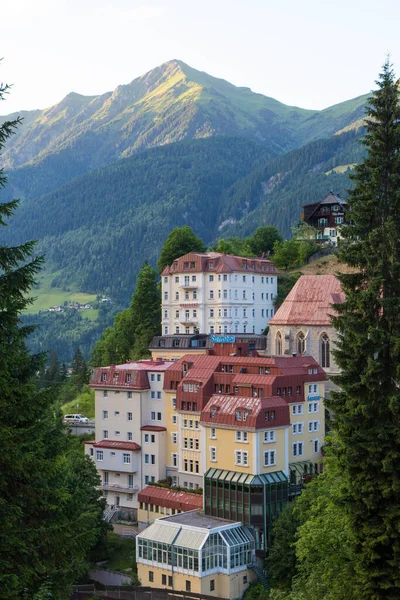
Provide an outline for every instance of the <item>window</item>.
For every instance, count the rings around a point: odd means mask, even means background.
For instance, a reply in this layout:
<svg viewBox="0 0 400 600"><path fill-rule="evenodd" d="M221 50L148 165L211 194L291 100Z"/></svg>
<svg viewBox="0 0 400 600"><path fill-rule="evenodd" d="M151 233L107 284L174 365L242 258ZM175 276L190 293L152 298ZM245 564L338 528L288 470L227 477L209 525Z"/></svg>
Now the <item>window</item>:
<svg viewBox="0 0 400 600"><path fill-rule="evenodd" d="M161 399L161 391L157 391L157 399Z"/></svg>
<svg viewBox="0 0 400 600"><path fill-rule="evenodd" d="M102 417L103 415L103 419L108 419L108 412L107 410L103 410Z"/></svg>
<svg viewBox="0 0 400 600"><path fill-rule="evenodd" d="M292 414L295 415L299 415L303 414L303 406L302 404L292 405Z"/></svg>
<svg viewBox="0 0 400 600"><path fill-rule="evenodd" d="M273 431L265 431L264 434L264 443L276 442L275 441L275 431L271 430Z"/></svg>
<svg viewBox="0 0 400 600"><path fill-rule="evenodd" d="M151 420L154 421L156 420L156 414L153 410L151 413Z"/></svg>
<svg viewBox="0 0 400 600"><path fill-rule="evenodd" d="M318 453L319 451L319 440L314 440L313 444L314 446L314 453Z"/></svg>
<svg viewBox="0 0 400 600"><path fill-rule="evenodd" d="M315 431L319 431L319 421L309 421L308 427L308 431L311 432Z"/></svg>
<svg viewBox="0 0 400 600"><path fill-rule="evenodd" d="M216 428L211 428L210 431L210 438L212 439L216 439Z"/></svg>
<svg viewBox="0 0 400 600"><path fill-rule="evenodd" d="M178 300L179 300L179 292L176 292L175 295L175 299Z"/></svg>
<svg viewBox="0 0 400 600"><path fill-rule="evenodd" d="M149 454L145 454L144 456L144 460L145 464L149 464Z"/></svg>
<svg viewBox="0 0 400 600"><path fill-rule="evenodd" d="M213 318L214 316L214 309L210 309L209 314L210 318Z"/></svg>
<svg viewBox="0 0 400 600"><path fill-rule="evenodd" d="M172 438L172 444L176 445L177 443L177 433L173 433L171 434Z"/></svg>
<svg viewBox="0 0 400 600"><path fill-rule="evenodd" d="M175 283L179 283L179 276L175 276Z"/></svg>
<svg viewBox="0 0 400 600"><path fill-rule="evenodd" d="M133 395L133 393L131 392L127 392L127 397L128 399L132 399Z"/></svg>
<svg viewBox="0 0 400 600"><path fill-rule="evenodd" d="M177 467L178 465L178 454L174 453L172 455L172 465L173 467Z"/></svg>
<svg viewBox="0 0 400 600"><path fill-rule="evenodd" d="M315 413L319 412L319 402L312 402L308 404L308 414Z"/></svg>
<svg viewBox="0 0 400 600"><path fill-rule="evenodd" d="M242 419L242 412L240 411L236 411L235 419L238 421L241 421Z"/></svg>
<svg viewBox="0 0 400 600"><path fill-rule="evenodd" d="M103 461L103 451L101 451L97 450L96 453L96 460L101 461Z"/></svg>
<svg viewBox="0 0 400 600"><path fill-rule="evenodd" d="M246 575L244 575L243 578L243 584L247 584L248 580L248 576Z"/></svg>
<svg viewBox="0 0 400 600"><path fill-rule="evenodd" d="M297 335L297 352L301 355L303 355L305 353L306 347L306 341L305 336L303 332L299 332Z"/></svg>
<svg viewBox="0 0 400 600"><path fill-rule="evenodd" d="M190 592L191 590L191 584L190 580L186 580L186 588L185 588L187 592Z"/></svg>
<svg viewBox="0 0 400 600"><path fill-rule="evenodd" d="M176 397L173 397L171 400L172 408L174 408L175 410L176 406Z"/></svg>
<svg viewBox="0 0 400 600"><path fill-rule="evenodd" d="M132 412L128 412L127 415L127 419L128 421L132 421L133 420L132 417Z"/></svg>
<svg viewBox="0 0 400 600"><path fill-rule="evenodd" d="M108 397L108 392L109 391L105 390L103 392L103 397L106 398Z"/></svg>
<svg viewBox="0 0 400 600"><path fill-rule="evenodd" d="M212 446L211 448L210 446L210 460L214 462L214 461L218 460L216 458L217 450L216 452L216 447Z"/></svg>
<svg viewBox="0 0 400 600"><path fill-rule="evenodd" d="M108 439L108 430L103 430L103 439Z"/></svg>
<svg viewBox="0 0 400 600"><path fill-rule="evenodd" d="M149 582L154 582L154 573L153 571L149 571Z"/></svg>
<svg viewBox="0 0 400 600"><path fill-rule="evenodd" d="M214 294L213 290L210 290L209 293L209 299L214 299Z"/></svg>
<svg viewBox="0 0 400 600"><path fill-rule="evenodd" d="M174 424L177 424L177 415L173 415L171 416L172 424L176 425Z"/></svg>
<svg viewBox="0 0 400 600"><path fill-rule="evenodd" d="M155 455L151 455L151 464L154 465L155 463Z"/></svg>
<svg viewBox="0 0 400 600"><path fill-rule="evenodd" d="M151 435L151 443L155 443L155 435Z"/></svg>
<svg viewBox="0 0 400 600"><path fill-rule="evenodd" d="M270 466L272 466L276 464L276 452L275 450L271 450L269 451L265 451L264 454L264 465L265 467Z"/></svg>
<svg viewBox="0 0 400 600"><path fill-rule="evenodd" d="M164 292L164 300L168 300L168 292Z"/></svg>
<svg viewBox="0 0 400 600"><path fill-rule="evenodd" d="M214 591L215 589L215 580L210 580L210 591Z"/></svg>
<svg viewBox="0 0 400 600"><path fill-rule="evenodd" d="M149 441L149 434L145 434L144 437L145 444L146 443L150 442Z"/></svg>
<svg viewBox="0 0 400 600"><path fill-rule="evenodd" d="M293 443L292 449L292 453L293 457L300 456L304 455L303 454L303 442L296 442L298 443Z"/></svg>
<svg viewBox="0 0 400 600"><path fill-rule="evenodd" d="M129 441L133 440L133 436L132 432L127 432L127 440Z"/></svg>
<svg viewBox="0 0 400 600"><path fill-rule="evenodd" d="M236 450L235 453L235 464L238 465L248 466L248 452L246 451L240 451Z"/></svg>
<svg viewBox="0 0 400 600"><path fill-rule="evenodd" d="M114 411L114 416L117 416L121 413L119 411Z"/></svg>
<svg viewBox="0 0 400 600"><path fill-rule="evenodd" d="M212 282L214 281L214 275L209 275L209 281Z"/></svg>
<svg viewBox="0 0 400 600"><path fill-rule="evenodd" d="M126 464L130 464L131 462L131 458L130 454L126 453L123 453L123 463Z"/></svg>
<svg viewBox="0 0 400 600"><path fill-rule="evenodd" d="M107 373L102 373L101 376L101 381L104 382L107 380Z"/></svg>
<svg viewBox="0 0 400 600"><path fill-rule="evenodd" d="M327 334L325 333L321 335L320 340L320 363L323 368L329 368L330 366L330 340Z"/></svg>
<svg viewBox="0 0 400 600"><path fill-rule="evenodd" d="M164 574L162 574L162 585L167 585L167 576Z"/></svg>
<svg viewBox="0 0 400 600"><path fill-rule="evenodd" d="M152 373L150 376L150 380L153 381L155 381L155 374Z"/></svg>
<svg viewBox="0 0 400 600"><path fill-rule="evenodd" d="M157 414L157 420L160 421L162 420L162 414L163 413L159 412Z"/></svg>
<svg viewBox="0 0 400 600"><path fill-rule="evenodd" d="M172 576L168 576L168 586L171 587L173 586L173 581Z"/></svg>

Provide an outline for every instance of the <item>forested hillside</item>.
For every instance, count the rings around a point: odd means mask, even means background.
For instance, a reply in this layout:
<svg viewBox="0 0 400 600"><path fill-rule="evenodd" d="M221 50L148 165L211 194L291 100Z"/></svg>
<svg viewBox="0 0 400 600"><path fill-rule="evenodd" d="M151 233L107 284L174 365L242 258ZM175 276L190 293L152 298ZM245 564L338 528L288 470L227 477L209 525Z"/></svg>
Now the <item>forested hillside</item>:
<svg viewBox="0 0 400 600"><path fill-rule="evenodd" d="M301 205L323 199L331 189L344 196L351 185L348 175L353 164L359 162L363 154L363 146L358 142L363 129L349 131L326 139L315 141L271 161L237 182L225 192L221 202L221 223L220 232L221 236L251 234L258 226L269 224L276 226L284 236L291 236L291 227L300 220Z"/></svg>
<svg viewBox="0 0 400 600"><path fill-rule="evenodd" d="M262 146L244 139L233 138L211 138L156 148L87 174L38 199L25 201L7 229L8 240L39 239L40 243L39 252L45 252L49 270L61 271L54 280L54 285L61 286L72 280L81 290L104 293L128 301L134 289L136 276L145 260L155 264L162 244L172 228L178 225L190 224L198 235L209 243L217 234L217 226L220 221L220 202L222 195L237 179L250 173L266 161L268 153Z"/></svg>

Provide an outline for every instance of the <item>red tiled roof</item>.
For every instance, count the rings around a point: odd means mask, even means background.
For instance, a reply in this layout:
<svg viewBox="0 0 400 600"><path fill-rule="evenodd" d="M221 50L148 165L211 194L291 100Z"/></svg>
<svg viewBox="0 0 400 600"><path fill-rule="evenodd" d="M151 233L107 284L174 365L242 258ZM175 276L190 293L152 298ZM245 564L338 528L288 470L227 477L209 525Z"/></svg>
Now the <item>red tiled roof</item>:
<svg viewBox="0 0 400 600"><path fill-rule="evenodd" d="M263 429L289 425L290 421L289 408L287 402L279 396L268 398L217 395L213 395L207 403L201 414L200 423L211 425L224 425L230 427L248 429ZM265 412L271 409L275 411L275 419L272 421L265 421ZM244 411L248 412L246 420L236 420L236 411ZM217 408L214 417L211 417L211 409Z"/></svg>
<svg viewBox="0 0 400 600"><path fill-rule="evenodd" d="M342 292L339 280L333 275L303 275L298 280L293 288L278 310L273 318L269 320L269 325L316 325L331 326L330 315L336 314L332 307L332 303L342 303L345 298L344 293Z"/></svg>
<svg viewBox="0 0 400 600"><path fill-rule="evenodd" d="M91 441L85 442L93 445L93 447L100 448L120 449L121 450L137 451L141 450L141 446L134 442L122 442L110 440L103 440L96 442Z"/></svg>
<svg viewBox="0 0 400 600"><path fill-rule="evenodd" d="M240 272L251 274L256 273L268 275L276 275L279 273L274 264L269 259L253 258L245 258L216 252L200 253L191 252L174 260L173 264L164 268L162 275L165 276L179 273L198 272L223 273ZM208 266L211 260L213 263L213 267ZM188 268L184 268L184 263L188 264ZM243 263L247 265L243 269Z"/></svg>
<svg viewBox="0 0 400 600"><path fill-rule="evenodd" d="M93 371L89 387L94 388L135 389L149 389L148 372L165 372L171 365L173 361L151 360L142 360L144 361L128 362L123 364L97 368Z"/></svg>
<svg viewBox="0 0 400 600"><path fill-rule="evenodd" d="M186 511L198 509L203 507L203 497L199 494L192 494L188 492L176 491L155 486L148 486L138 493L138 501L157 505L169 508L173 508L177 510Z"/></svg>
<svg viewBox="0 0 400 600"><path fill-rule="evenodd" d="M162 432L167 430L166 427L160 426L150 425L146 425L141 427L141 430L144 431Z"/></svg>

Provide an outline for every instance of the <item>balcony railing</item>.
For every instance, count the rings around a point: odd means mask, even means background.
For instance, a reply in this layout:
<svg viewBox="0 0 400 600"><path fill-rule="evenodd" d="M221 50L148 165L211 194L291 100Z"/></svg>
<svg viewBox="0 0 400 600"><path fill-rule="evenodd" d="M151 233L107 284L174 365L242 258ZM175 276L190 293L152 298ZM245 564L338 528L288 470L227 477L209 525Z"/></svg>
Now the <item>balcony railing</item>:
<svg viewBox="0 0 400 600"><path fill-rule="evenodd" d="M121 484L116 484L104 483L104 481L101 485L101 489L104 491L116 491L134 494L138 493L138 489L130 486L125 486Z"/></svg>
<svg viewBox="0 0 400 600"><path fill-rule="evenodd" d="M199 287L199 283L189 281L191 282L185 282L180 284L179 287L183 289L196 289Z"/></svg>
<svg viewBox="0 0 400 600"><path fill-rule="evenodd" d="M180 320L180 323L190 325L198 325L198 318L188 317L183 316Z"/></svg>

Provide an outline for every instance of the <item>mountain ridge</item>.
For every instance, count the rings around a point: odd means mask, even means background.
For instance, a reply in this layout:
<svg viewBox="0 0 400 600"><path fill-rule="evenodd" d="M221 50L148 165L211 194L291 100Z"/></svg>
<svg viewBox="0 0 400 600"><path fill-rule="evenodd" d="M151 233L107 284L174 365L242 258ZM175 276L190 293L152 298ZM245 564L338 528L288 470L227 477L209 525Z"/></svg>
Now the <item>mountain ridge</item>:
<svg viewBox="0 0 400 600"><path fill-rule="evenodd" d="M62 161L69 161L73 152L75 161L81 164L84 171L107 165L142 150L184 140L216 136L243 136L263 144L273 157L293 149L313 139L330 135L359 119L367 96L362 96L319 111L285 105L277 100L252 91L248 88L235 86L227 81L197 70L177 59L172 59L125 84L119 85L112 91L88 97L72 91L55 105L43 110L24 111L24 122L10 141L2 156L2 166L8 170L40 164L50 156L62 155Z"/></svg>

